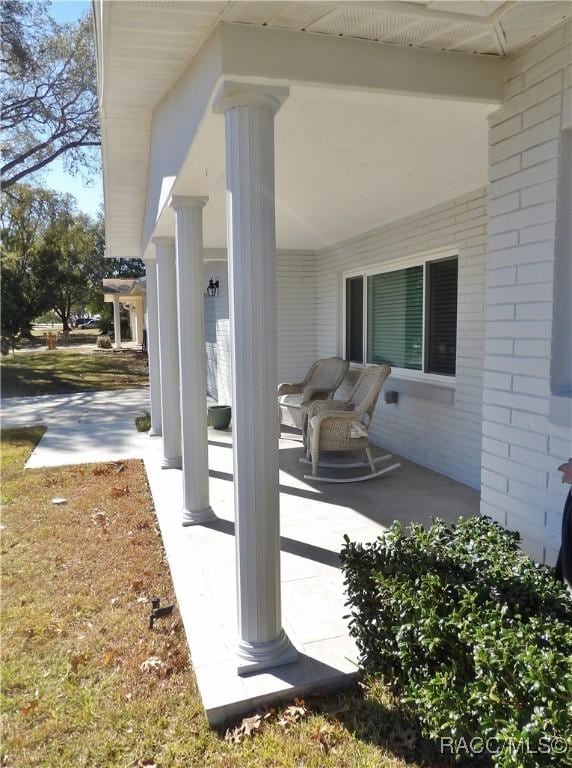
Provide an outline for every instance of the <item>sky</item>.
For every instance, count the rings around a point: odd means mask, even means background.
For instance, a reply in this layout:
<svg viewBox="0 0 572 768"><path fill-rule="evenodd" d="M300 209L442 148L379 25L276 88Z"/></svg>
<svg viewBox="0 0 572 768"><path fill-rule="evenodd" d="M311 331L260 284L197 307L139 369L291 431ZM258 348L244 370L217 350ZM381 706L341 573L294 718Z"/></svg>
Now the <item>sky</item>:
<svg viewBox="0 0 572 768"><path fill-rule="evenodd" d="M99 175L91 180L91 185L86 185L80 175L72 176L64 170L62 162L58 159L49 165L45 177L45 183L54 189L72 194L76 198L79 209L95 217L103 201L102 179ZM75 0L53 0L49 9L51 15L58 23L72 22L78 19L86 13L91 11L91 2Z"/></svg>

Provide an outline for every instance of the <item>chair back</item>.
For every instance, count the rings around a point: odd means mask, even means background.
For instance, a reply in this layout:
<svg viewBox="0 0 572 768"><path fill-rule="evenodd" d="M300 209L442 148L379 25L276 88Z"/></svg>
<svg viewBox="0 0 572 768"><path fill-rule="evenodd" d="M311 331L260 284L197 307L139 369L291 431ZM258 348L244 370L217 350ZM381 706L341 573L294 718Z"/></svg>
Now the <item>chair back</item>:
<svg viewBox="0 0 572 768"><path fill-rule="evenodd" d="M315 362L308 373L304 382L305 386L318 388L334 392L341 384L348 370L349 366L348 362L338 357L329 357L331 358L321 359Z"/></svg>
<svg viewBox="0 0 572 768"><path fill-rule="evenodd" d="M389 365L365 367L361 372L359 377L353 389L350 394L347 402L352 405L356 415L367 415L370 421L385 380L386 380L392 371Z"/></svg>

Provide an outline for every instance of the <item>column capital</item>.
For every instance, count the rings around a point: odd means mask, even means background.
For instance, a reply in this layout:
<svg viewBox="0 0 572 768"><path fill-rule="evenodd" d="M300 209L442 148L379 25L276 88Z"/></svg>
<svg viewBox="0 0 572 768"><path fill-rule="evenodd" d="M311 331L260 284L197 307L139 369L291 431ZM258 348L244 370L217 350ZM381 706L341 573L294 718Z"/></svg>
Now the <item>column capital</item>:
<svg viewBox="0 0 572 768"><path fill-rule="evenodd" d="M206 196L197 196L175 195L172 196L169 204L171 208L176 211L180 209L197 207L202 208L208 203L209 198Z"/></svg>
<svg viewBox="0 0 572 768"><path fill-rule="evenodd" d="M176 252L176 242L174 237L152 237L152 242L155 247L155 257L157 261L167 258L174 260Z"/></svg>
<svg viewBox="0 0 572 768"><path fill-rule="evenodd" d="M276 114L289 95L289 88L281 86L270 86L246 82L223 81L217 91L213 103L213 111L218 114L224 113L229 109L240 106L254 106L267 108Z"/></svg>

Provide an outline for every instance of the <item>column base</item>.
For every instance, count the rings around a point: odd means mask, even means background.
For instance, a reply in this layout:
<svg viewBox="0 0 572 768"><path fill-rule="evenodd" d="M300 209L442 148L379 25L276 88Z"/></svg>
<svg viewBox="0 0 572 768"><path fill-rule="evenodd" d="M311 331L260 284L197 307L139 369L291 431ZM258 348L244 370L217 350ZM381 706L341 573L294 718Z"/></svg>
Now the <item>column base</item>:
<svg viewBox="0 0 572 768"><path fill-rule="evenodd" d="M218 519L211 507L210 506L199 510L190 510L183 508L182 519L182 523L183 527L187 527L191 526L211 523L217 521Z"/></svg>
<svg viewBox="0 0 572 768"><path fill-rule="evenodd" d="M237 655L237 675L244 676L257 673L267 669L296 662L298 658L298 652L282 629L279 636L272 641L261 643L250 643L240 640Z"/></svg>
<svg viewBox="0 0 572 768"><path fill-rule="evenodd" d="M150 437L158 437L162 436L162 431L157 429L151 428L148 433L149 438Z"/></svg>
<svg viewBox="0 0 572 768"><path fill-rule="evenodd" d="M182 469L182 459L180 456L175 458L163 458L161 465L161 469Z"/></svg>

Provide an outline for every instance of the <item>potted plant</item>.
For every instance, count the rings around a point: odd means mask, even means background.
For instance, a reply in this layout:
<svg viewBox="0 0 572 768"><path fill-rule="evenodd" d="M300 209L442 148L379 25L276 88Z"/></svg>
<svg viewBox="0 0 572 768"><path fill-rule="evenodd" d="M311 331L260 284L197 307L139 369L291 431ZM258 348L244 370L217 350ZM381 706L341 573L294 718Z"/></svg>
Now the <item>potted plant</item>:
<svg viewBox="0 0 572 768"><path fill-rule="evenodd" d="M221 430L226 430L229 426L231 419L231 406L227 405L214 405L208 407L209 422L214 429Z"/></svg>

